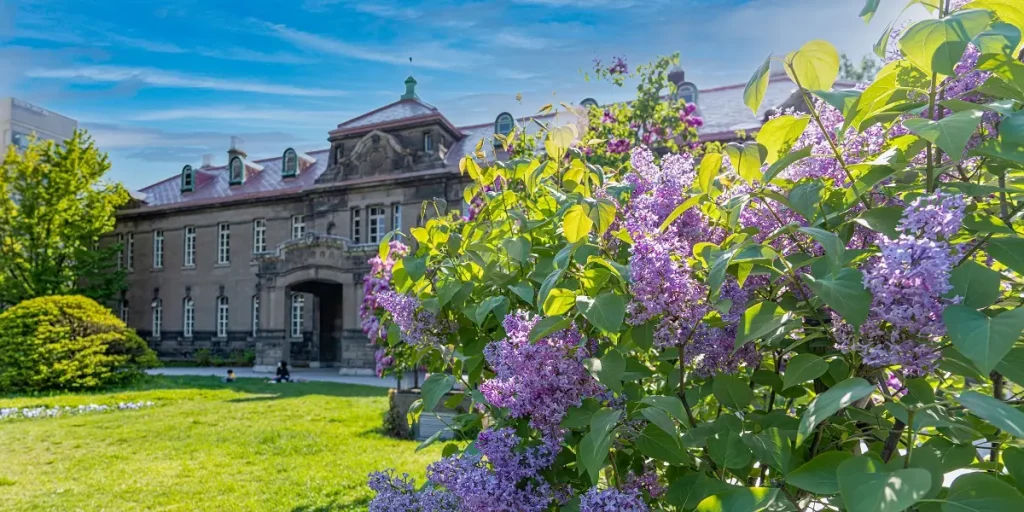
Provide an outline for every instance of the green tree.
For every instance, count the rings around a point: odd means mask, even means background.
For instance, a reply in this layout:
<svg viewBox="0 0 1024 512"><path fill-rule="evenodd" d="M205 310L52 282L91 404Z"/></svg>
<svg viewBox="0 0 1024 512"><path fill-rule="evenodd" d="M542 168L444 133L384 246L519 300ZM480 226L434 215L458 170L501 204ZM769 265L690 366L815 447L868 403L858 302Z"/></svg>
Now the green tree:
<svg viewBox="0 0 1024 512"><path fill-rule="evenodd" d="M861 60L858 66L852 62L846 54L841 54L841 65L839 79L844 80L853 81L859 83L867 83L872 81L880 68L879 62L871 55L865 55Z"/></svg>
<svg viewBox="0 0 1024 512"><path fill-rule="evenodd" d="M121 185L102 179L110 167L107 156L98 149L85 131L79 130L61 146L49 141L33 140L24 151L18 152L14 146L9 147L0 168L0 304L12 305L34 297L62 294L81 294L99 301L110 300L124 285L124 272L115 268L119 246L100 248L100 238L114 228L114 212L129 200L129 194Z"/></svg>

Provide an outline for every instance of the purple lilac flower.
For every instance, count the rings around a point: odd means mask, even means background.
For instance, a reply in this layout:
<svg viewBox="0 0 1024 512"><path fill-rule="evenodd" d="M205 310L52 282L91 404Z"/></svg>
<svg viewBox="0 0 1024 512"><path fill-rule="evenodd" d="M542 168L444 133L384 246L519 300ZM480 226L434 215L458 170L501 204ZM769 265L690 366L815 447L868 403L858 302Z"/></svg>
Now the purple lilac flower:
<svg viewBox="0 0 1024 512"><path fill-rule="evenodd" d="M613 139L608 141L607 146L607 152L615 154L619 154L628 152L630 148L630 144L629 140L625 139Z"/></svg>
<svg viewBox="0 0 1024 512"><path fill-rule="evenodd" d="M508 409L510 417L517 418L529 417L531 426L550 436L556 436L562 419L568 409L581 403L583 399L599 394L604 388L586 371L582 361L590 355L587 348L578 346L583 336L574 328L560 331L531 343L528 334L540 317L530 318L524 311L507 314L503 324L507 334L504 339L489 343L484 352L485 358L494 370L495 376L481 384L480 390L491 404Z"/></svg>
<svg viewBox="0 0 1024 512"><path fill-rule="evenodd" d="M439 319L435 314L421 307L420 301L415 297L399 293L392 290L387 290L378 294L376 301L379 307L391 314L391 319L399 329L404 342L412 345L440 343L451 329L450 323Z"/></svg>
<svg viewBox="0 0 1024 512"><path fill-rule="evenodd" d="M607 68L607 72L611 75L624 74L628 74L628 67L625 61L625 57L613 57L613 65Z"/></svg>
<svg viewBox="0 0 1024 512"><path fill-rule="evenodd" d="M364 288L363 299L359 311L362 330L367 335L371 342L375 344L383 333L378 313L381 306L378 303L378 299L381 294L391 289L392 269L397 260L408 254L410 248L398 241L392 241L389 245L390 250L386 258L374 257L369 260L371 268L369 273L364 278Z"/></svg>
<svg viewBox="0 0 1024 512"><path fill-rule="evenodd" d="M647 505L641 498L638 492L634 491L630 492L613 489L598 490L595 486L582 496L579 512L647 512L649 509Z"/></svg>
<svg viewBox="0 0 1024 512"><path fill-rule="evenodd" d="M647 466L644 471L640 475L630 472L622 486L624 491L628 493L637 492L646 492L651 498L656 499L660 498L665 492L666 488L659 480L657 471L652 466Z"/></svg>
<svg viewBox="0 0 1024 512"><path fill-rule="evenodd" d="M457 512L459 508L455 496L445 491L427 487L417 492L414 487L416 482L406 473L399 477L394 475L394 470L389 470L385 472L374 472L369 475L368 485L376 494L368 507L370 512Z"/></svg>
<svg viewBox="0 0 1024 512"><path fill-rule="evenodd" d="M949 239L961 228L966 204L963 195L938 192L930 196L922 196L914 200L907 209L899 224L899 229L905 233L931 240Z"/></svg>
<svg viewBox="0 0 1024 512"><path fill-rule="evenodd" d="M609 110L605 110L603 113L602 120L601 122L605 124L615 123L617 120L614 115L613 116Z"/></svg>

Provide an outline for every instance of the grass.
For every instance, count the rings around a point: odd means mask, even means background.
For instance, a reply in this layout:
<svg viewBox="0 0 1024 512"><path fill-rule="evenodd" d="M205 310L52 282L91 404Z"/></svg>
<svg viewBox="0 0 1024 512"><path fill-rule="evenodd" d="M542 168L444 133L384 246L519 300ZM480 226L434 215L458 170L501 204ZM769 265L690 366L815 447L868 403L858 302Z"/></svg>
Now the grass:
<svg viewBox="0 0 1024 512"><path fill-rule="evenodd" d="M236 383L224 384L216 377L154 377L130 389L100 393L0 398L0 407L68 406L150 400L156 405L148 409L42 419L0 420L0 444L3 448L3 462L0 466L0 509L18 511L124 511L277 511L310 512L365 510L373 493L366 487L366 475L372 471L392 467L408 472L422 482L425 466L440 457L439 444L416 453L417 442L390 439L379 432L387 401L385 389L320 382L273 385L257 379L239 379Z"/></svg>

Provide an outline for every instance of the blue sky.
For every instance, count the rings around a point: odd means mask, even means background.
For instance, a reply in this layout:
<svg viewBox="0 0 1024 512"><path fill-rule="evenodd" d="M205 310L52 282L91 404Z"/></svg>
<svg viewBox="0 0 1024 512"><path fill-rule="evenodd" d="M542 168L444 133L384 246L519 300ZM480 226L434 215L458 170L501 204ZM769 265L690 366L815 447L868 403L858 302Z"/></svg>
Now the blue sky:
<svg viewBox="0 0 1024 512"><path fill-rule="evenodd" d="M626 98L630 91L584 81L580 71L588 69L593 59L622 55L633 65L678 50L689 79L702 88L744 82L767 54L788 52L810 39L825 38L850 55L865 55L887 22L897 15L905 1L887 0L873 22L866 26L857 16L862 0L505 0L497 2L301 0L265 2L178 0L171 2L95 0L0 1L0 96L12 95L79 120L112 157L112 177L135 189L177 173L184 164L198 164L203 153L215 153L217 163L224 164L230 135L241 136L252 157L277 156L288 146L307 151L326 147L327 131L342 121L396 100L403 91L403 79L411 73L419 80L419 97L435 105L458 126L490 121L502 110L523 116L552 101L576 102L590 95L602 102Z"/></svg>

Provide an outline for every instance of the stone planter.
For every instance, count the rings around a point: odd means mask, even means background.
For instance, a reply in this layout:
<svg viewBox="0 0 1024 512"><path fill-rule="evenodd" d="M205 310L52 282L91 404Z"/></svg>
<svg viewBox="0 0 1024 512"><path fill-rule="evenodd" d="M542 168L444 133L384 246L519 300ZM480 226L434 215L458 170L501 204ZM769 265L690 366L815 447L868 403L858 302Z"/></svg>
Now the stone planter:
<svg viewBox="0 0 1024 512"><path fill-rule="evenodd" d="M420 415L418 421L412 424L409 423L409 410L414 401L423 398L419 389L397 391L392 388L389 392L389 409L384 419L384 429L388 436L404 439L426 440L438 431L444 428L444 423L438 417L449 423L454 416L468 412L471 401L467 395L460 404L453 409L444 406L444 402L448 400L454 394L450 393L444 396L433 412L429 413L425 412ZM443 435L442 439L450 439L450 433Z"/></svg>

